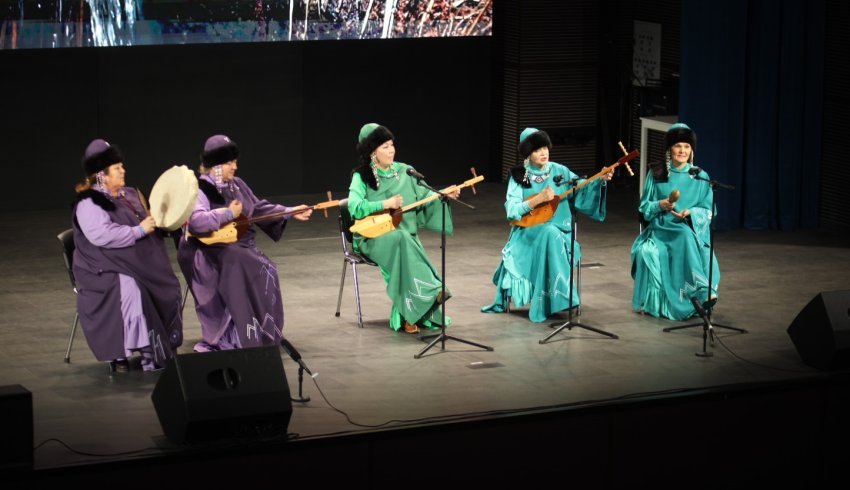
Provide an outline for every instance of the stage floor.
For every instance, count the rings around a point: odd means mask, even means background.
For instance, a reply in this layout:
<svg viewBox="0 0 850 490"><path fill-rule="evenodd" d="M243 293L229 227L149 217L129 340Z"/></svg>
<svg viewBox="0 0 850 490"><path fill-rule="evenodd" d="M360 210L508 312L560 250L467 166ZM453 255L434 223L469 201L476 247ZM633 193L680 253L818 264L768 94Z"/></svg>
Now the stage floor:
<svg viewBox="0 0 850 490"><path fill-rule="evenodd" d="M850 236L823 231L779 232L734 231L717 233L716 248L722 274L720 300L713 315L715 324L747 329L746 335L718 328L719 343L707 346L713 357L696 357L703 345L701 327L666 333L661 329L680 324L632 312L629 250L638 230L636 188L611 188L607 220L600 224L580 216L578 237L583 251L581 323L618 335L616 340L583 328L566 329L542 346L538 341L552 332L548 324L529 323L526 308L506 314L484 314L479 309L493 300L492 277L509 230L503 212L505 184L490 183L478 186L478 196L466 191L462 197L477 209L453 206L456 235L447 239L446 280L454 295L445 308L453 322L447 334L494 348L490 351L452 340L429 349L419 360L413 357L427 345L415 335L394 332L386 325L390 307L378 269L362 266L359 273L364 329L357 326L351 274L349 269L339 319L334 315L343 260L335 210L326 219L318 212L310 222L291 222L278 244L262 236L259 247L279 265L286 320L284 332L317 377L303 380L308 403L294 403L289 431L303 439L429 423L446 417L479 418L494 413L520 413L538 408L677 393L714 386L794 379L820 374L802 363L785 330L798 313L818 292L850 289ZM62 362L76 305L62 261L56 234L69 227L69 210L0 214L0 272L0 385L20 384L33 393L36 470L161 455L175 448L163 435L150 395L160 374L137 371L108 375L106 364L95 361L79 330L69 364ZM183 353L188 353L201 335L191 296L185 310ZM420 235L435 266L440 267L440 235L426 231ZM281 351L291 393L298 391L297 365ZM322 195L287 196L285 204L312 203L325 199ZM168 247L177 272L174 250Z"/></svg>

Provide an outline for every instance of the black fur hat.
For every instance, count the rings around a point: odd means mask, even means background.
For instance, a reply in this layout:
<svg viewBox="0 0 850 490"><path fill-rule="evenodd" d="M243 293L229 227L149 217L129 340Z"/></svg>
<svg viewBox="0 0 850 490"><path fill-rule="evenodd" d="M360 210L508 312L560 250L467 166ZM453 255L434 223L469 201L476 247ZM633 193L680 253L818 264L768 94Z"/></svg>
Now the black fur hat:
<svg viewBox="0 0 850 490"><path fill-rule="evenodd" d="M118 148L109 144L108 142L102 139L95 139L87 146L82 160L82 164L85 175L92 175L116 163L123 162L123 156Z"/></svg>
<svg viewBox="0 0 850 490"><path fill-rule="evenodd" d="M668 149L677 143L684 142L690 144L692 150L696 150L696 145L697 139L695 134L692 129L685 124L681 123L676 123L669 128L666 134L666 147Z"/></svg>
<svg viewBox="0 0 850 490"><path fill-rule="evenodd" d="M239 157L239 148L227 135L214 135L206 140L203 151L201 155L201 162L206 167L211 167L235 160Z"/></svg>
<svg viewBox="0 0 850 490"><path fill-rule="evenodd" d="M387 141L395 139L390 130L383 126L375 123L368 123L362 127L359 133L358 140L357 151L363 164L368 164L371 160L371 154L381 145Z"/></svg>
<svg viewBox="0 0 850 490"><path fill-rule="evenodd" d="M524 161L529 155L538 149L546 146L550 151L552 148L552 144L551 140L546 132L533 128L527 128L520 134L520 141L518 147L518 153Z"/></svg>

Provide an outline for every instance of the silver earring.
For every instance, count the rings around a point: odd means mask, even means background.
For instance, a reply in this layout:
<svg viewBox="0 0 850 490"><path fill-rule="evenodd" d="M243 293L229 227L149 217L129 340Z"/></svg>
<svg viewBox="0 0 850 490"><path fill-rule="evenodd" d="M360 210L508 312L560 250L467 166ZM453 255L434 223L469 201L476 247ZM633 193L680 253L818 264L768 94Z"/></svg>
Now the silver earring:
<svg viewBox="0 0 850 490"><path fill-rule="evenodd" d="M372 170L376 184L376 188L380 188L380 180L378 174L376 165L374 161L374 155L372 156L373 160L372 164L370 166Z"/></svg>

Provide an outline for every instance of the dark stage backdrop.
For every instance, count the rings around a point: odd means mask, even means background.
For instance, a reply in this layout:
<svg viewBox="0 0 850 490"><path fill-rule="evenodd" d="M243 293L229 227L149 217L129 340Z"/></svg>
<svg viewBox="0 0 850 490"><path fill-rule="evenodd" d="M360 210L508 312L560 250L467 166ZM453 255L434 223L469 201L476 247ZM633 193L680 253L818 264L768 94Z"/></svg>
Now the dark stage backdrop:
<svg viewBox="0 0 850 490"><path fill-rule="evenodd" d="M490 169L491 38L472 38L333 41L0 51L0 92L3 98L0 132L3 141L2 164L12 173L0 202L4 210L65 208L73 196L73 185L82 178L80 159L87 142L101 136L121 148L126 158L127 183L148 192L159 175L173 165L186 164L195 170L205 138L223 132L238 142L241 151L239 173L260 196L332 191L346 194L352 166L356 165L355 140L362 123L377 122L388 126L396 135L397 159L413 165L435 185L466 181L471 165L487 176Z"/></svg>

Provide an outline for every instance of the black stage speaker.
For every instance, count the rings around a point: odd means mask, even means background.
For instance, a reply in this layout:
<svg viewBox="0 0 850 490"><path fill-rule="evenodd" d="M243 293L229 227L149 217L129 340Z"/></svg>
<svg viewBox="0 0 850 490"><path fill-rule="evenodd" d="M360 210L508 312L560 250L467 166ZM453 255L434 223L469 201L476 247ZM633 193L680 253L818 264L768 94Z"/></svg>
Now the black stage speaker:
<svg viewBox="0 0 850 490"><path fill-rule="evenodd" d="M789 335L803 361L810 366L820 369L829 370L850 366L850 290L821 292L806 305L787 329Z"/></svg>
<svg viewBox="0 0 850 490"><path fill-rule="evenodd" d="M0 413L2 417L0 424L0 434L2 434L2 443L0 443L0 475L5 471L26 470L32 470L33 464L33 416L32 393L20 385L0 386Z"/></svg>
<svg viewBox="0 0 850 490"><path fill-rule="evenodd" d="M278 346L261 347L202 353L180 354L169 363L162 373L152 393L152 400L165 435L175 443L191 443L225 438L285 436L292 411L290 393Z"/></svg>

